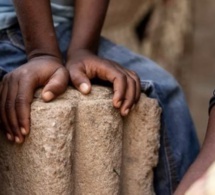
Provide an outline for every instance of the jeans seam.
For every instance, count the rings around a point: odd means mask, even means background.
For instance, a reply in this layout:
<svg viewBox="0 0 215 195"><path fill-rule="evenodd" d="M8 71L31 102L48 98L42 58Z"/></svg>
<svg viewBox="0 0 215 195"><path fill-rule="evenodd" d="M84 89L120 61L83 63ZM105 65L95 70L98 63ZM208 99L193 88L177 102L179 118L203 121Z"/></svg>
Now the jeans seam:
<svg viewBox="0 0 215 195"><path fill-rule="evenodd" d="M171 149L167 132L168 132L166 127L164 124L163 131L163 139L165 155L167 162L168 171L169 177L171 194L174 192L178 184L178 176L176 166L177 168L176 163L173 154L172 150ZM163 96L162 91L160 88L157 91L157 95L158 97L162 97ZM165 108L164 107L163 112L165 112ZM162 123L165 124L165 122Z"/></svg>
<svg viewBox="0 0 215 195"><path fill-rule="evenodd" d="M174 192L178 184L178 180L176 168L176 164L171 150L169 145L169 141L165 130L164 137L164 146L165 154L167 161L168 169L169 169L168 173L169 173L170 184L171 194Z"/></svg>

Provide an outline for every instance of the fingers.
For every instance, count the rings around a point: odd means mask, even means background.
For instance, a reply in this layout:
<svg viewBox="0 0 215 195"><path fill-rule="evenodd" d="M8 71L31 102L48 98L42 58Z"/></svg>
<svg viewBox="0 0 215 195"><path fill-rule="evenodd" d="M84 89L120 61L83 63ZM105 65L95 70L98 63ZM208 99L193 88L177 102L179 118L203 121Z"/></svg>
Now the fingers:
<svg viewBox="0 0 215 195"><path fill-rule="evenodd" d="M129 76L135 81L135 88L136 86L135 95L135 104L139 101L141 93L141 89L140 80L137 74L133 71L128 71Z"/></svg>
<svg viewBox="0 0 215 195"><path fill-rule="evenodd" d="M16 98L15 101L15 105L16 115L19 127L19 129L22 135L25 136L29 134L30 130L30 117L31 105L33 98L35 88L37 87L35 82L29 78L28 80L27 78L19 81L19 89L17 92Z"/></svg>
<svg viewBox="0 0 215 195"><path fill-rule="evenodd" d="M103 80L109 81L109 82L113 83L113 88L114 92L113 99L113 106L120 109L121 115L126 116L132 108L138 101L140 97L140 93L141 89L140 85L140 81L136 73L133 72L126 69L114 62L109 60L99 58L95 56L88 53L80 54L80 55L77 59L73 59L73 61L70 61L66 66L70 73L70 77L73 84L78 90L84 94L88 94L91 89L90 79L97 77ZM76 58L76 56L73 57Z"/></svg>
<svg viewBox="0 0 215 195"><path fill-rule="evenodd" d="M91 85L90 81L88 77L85 73L86 72L79 70L81 69L70 69L70 77L73 84L75 88L81 92L83 94L89 94L91 90Z"/></svg>
<svg viewBox="0 0 215 195"><path fill-rule="evenodd" d="M30 76L17 80L17 77L12 74L14 73L9 73L11 74L8 74L4 77L1 89L0 100L0 111L1 115L0 118L7 137L9 141L14 141L19 144L23 143L24 141L24 137L29 133L30 129L30 107L33 97L34 90L36 87L36 82Z"/></svg>
<svg viewBox="0 0 215 195"><path fill-rule="evenodd" d="M119 76L114 79L113 84L114 90L113 103L116 108L120 108L121 115L124 116L128 115L128 114L136 102L136 83L134 79L127 74L124 73L124 74L121 73L122 76Z"/></svg>
<svg viewBox="0 0 215 195"><path fill-rule="evenodd" d="M127 80L126 76L120 73L121 72L116 72L115 75L116 76L112 79L112 75L107 75L107 78L111 80L112 80L113 86L114 93L113 98L113 103L114 107L119 108L124 104L123 101L124 103L124 99L126 92L127 84Z"/></svg>
<svg viewBox="0 0 215 195"><path fill-rule="evenodd" d="M8 88L8 86L2 84L0 98L0 111L1 125L4 131L4 132L11 142L12 141L14 140L14 136L12 132L8 123L8 122L5 110L5 104L7 96ZM3 81L4 83L4 80Z"/></svg>
<svg viewBox="0 0 215 195"><path fill-rule="evenodd" d="M56 70L56 71L45 86L42 92L42 96L43 100L47 102L52 100L64 92L65 92L66 88L67 88L69 75L68 71L64 68L61 68L60 66L60 68Z"/></svg>
<svg viewBox="0 0 215 195"><path fill-rule="evenodd" d="M8 87L7 98L5 104L5 111L7 119L7 121L13 134L7 134L8 139L9 137L9 135L14 136L14 139L16 143L22 143L24 140L24 138L22 134L21 133L17 119L17 115L15 107L15 103L18 90L18 84L14 78L12 76L10 82L8 82Z"/></svg>
<svg viewBox="0 0 215 195"><path fill-rule="evenodd" d="M24 142L24 137L29 133L30 129L30 105L32 101L33 97L33 94L35 87L33 80L29 79L22 79L18 81L14 79L12 74L8 74L5 78L1 95L1 119L4 127L6 131L7 138L11 141L14 141L19 144Z"/></svg>
<svg viewBox="0 0 215 195"><path fill-rule="evenodd" d="M117 64L113 62L111 62L112 66L114 63L115 67L106 65L105 63L106 80L107 80L113 83L114 93L113 99L113 103L114 107L119 108L122 116L126 116L138 101L140 97L141 88L140 85L140 81L136 73L133 72L123 68ZM98 72L103 71L101 68L100 69L97 73L98 77L101 74L101 79L105 79L102 77L103 73Z"/></svg>
<svg viewBox="0 0 215 195"><path fill-rule="evenodd" d="M130 77L127 77L127 87L124 100L122 105L120 109L122 116L127 116L130 111L135 103L136 87L135 81Z"/></svg>
<svg viewBox="0 0 215 195"><path fill-rule="evenodd" d="M16 143L23 143L25 137L30 131L30 110L34 92L37 87L45 86L42 92L42 97L45 101L49 101L65 91L68 83L69 74L67 70L55 59L49 57L45 58L36 58L23 65L5 76L2 84L0 87L0 121L3 126L8 139L12 141L15 140Z"/></svg>

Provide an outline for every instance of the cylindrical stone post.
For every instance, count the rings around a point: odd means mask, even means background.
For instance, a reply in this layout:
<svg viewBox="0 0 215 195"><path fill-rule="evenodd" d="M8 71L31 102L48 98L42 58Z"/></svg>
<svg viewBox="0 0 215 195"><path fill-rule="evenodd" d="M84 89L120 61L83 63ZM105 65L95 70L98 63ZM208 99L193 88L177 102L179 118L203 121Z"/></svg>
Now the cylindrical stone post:
<svg viewBox="0 0 215 195"><path fill-rule="evenodd" d="M121 117L119 110L112 107L112 90L108 88L102 87L94 86L90 95L86 96L81 94L76 90L70 88L62 95L55 100L49 103L44 103L40 97L40 91L37 92L31 108L31 130L30 134L22 145L17 145L8 142L1 132L0 135L0 195L111 195L116 195L120 194L131 195L136 194L153 195L153 190L152 186L153 176L152 171L157 162L159 143L159 135L160 115L161 111L156 100L150 99L143 95L133 111L125 118Z"/></svg>

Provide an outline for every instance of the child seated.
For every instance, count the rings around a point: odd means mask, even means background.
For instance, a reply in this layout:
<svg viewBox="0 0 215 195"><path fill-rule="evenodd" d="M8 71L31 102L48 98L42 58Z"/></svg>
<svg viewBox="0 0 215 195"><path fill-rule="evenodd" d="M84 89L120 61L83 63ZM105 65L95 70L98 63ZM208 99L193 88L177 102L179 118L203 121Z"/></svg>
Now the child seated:
<svg viewBox="0 0 215 195"><path fill-rule="evenodd" d="M119 109L122 116L126 116L132 108L138 101L141 92L146 93L149 97L157 99L163 111L161 120L159 162L154 172L154 183L156 194L165 195L172 194L187 169L196 157L199 148L193 124L181 89L172 76L152 61L142 56L136 54L121 46L116 45L104 38L100 37L101 31L109 1L105 0L75 0L74 5L72 0L38 0L34 1L24 0L14 0L13 3L9 0L0 0L0 75L2 79L0 90L0 117L2 129L6 135L7 139L18 144L23 143L25 138L30 132L30 107L35 90L40 87L43 87L42 96L43 100L47 102L52 100L65 91L69 82L78 90L84 94L90 93L91 87L90 80L96 77L100 79L108 81L113 84L113 106Z"/></svg>

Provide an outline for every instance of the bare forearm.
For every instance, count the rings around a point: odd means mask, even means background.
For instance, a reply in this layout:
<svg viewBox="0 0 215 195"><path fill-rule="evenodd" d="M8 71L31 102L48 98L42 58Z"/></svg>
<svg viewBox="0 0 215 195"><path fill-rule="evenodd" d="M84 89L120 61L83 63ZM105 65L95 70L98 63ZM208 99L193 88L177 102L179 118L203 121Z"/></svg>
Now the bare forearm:
<svg viewBox="0 0 215 195"><path fill-rule="evenodd" d="M215 152L214 154L215 148L215 106L211 111L208 124L207 132L201 151L199 155L195 161L186 174L175 193L175 195L184 195L185 191L189 188L191 184L195 182L195 180L196 180L201 177L212 163L213 162L215 161Z"/></svg>
<svg viewBox="0 0 215 195"><path fill-rule="evenodd" d="M72 37L71 43L68 52L68 58L72 52L79 49L87 49L96 53L97 49L101 31L104 21L109 2L109 0L75 0L75 10L74 23Z"/></svg>
<svg viewBox="0 0 215 195"><path fill-rule="evenodd" d="M14 3L16 10L19 22L23 36L25 44L26 52L28 56L28 58L31 58L35 56L44 55L51 55L57 57L61 57L60 52L58 46L54 29L53 24L51 11L50 4L50 0L38 0L34 1L24 0L14 0Z"/></svg>

